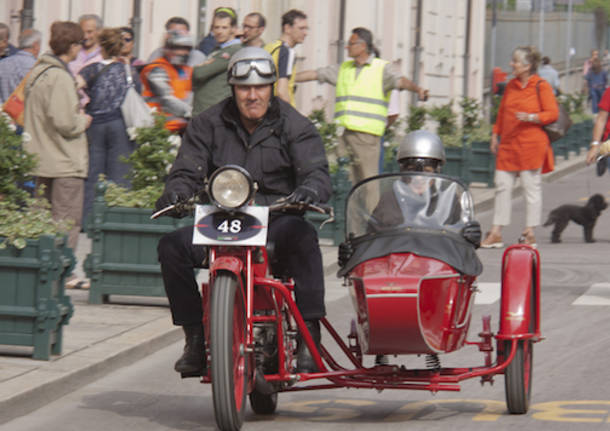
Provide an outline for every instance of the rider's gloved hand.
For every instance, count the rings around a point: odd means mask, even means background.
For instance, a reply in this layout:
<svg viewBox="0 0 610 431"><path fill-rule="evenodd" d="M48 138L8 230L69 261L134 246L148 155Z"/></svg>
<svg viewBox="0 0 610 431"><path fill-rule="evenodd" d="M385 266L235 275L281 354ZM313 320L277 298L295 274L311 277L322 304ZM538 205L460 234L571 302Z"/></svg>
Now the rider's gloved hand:
<svg viewBox="0 0 610 431"><path fill-rule="evenodd" d="M310 187L303 185L299 185L294 191L294 192L287 197L288 201L293 203L314 204L319 201L318 192L314 189Z"/></svg>
<svg viewBox="0 0 610 431"><path fill-rule="evenodd" d="M338 263L341 268L345 266L353 254L354 250L351 241L345 241L340 244L338 250Z"/></svg>
<svg viewBox="0 0 610 431"><path fill-rule="evenodd" d="M155 210L159 211L171 205L173 205L187 201L191 197L191 193L183 189L176 188L169 190L166 189L156 202L155 205ZM180 210L175 209L165 214L174 217L181 217L184 215Z"/></svg>
<svg viewBox="0 0 610 431"><path fill-rule="evenodd" d="M469 221L462 229L462 235L464 238L475 246L475 248L479 248L481 243L482 236L480 223L477 221Z"/></svg>

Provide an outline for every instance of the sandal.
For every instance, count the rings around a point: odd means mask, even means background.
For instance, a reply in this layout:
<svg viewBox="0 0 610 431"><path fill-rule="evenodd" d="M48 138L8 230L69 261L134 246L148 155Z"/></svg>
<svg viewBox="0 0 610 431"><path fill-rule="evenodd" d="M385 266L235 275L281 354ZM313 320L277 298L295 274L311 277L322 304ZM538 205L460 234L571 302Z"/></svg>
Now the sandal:
<svg viewBox="0 0 610 431"><path fill-rule="evenodd" d="M529 245L534 248L538 247L537 246L536 241L534 234L530 231L524 231L519 238L518 242L521 244L525 244Z"/></svg>
<svg viewBox="0 0 610 431"><path fill-rule="evenodd" d="M489 249L490 248L500 248L504 247L504 243L503 243L501 235L497 234L493 234L490 232L488 232L485 238L481 243L480 247L483 248Z"/></svg>

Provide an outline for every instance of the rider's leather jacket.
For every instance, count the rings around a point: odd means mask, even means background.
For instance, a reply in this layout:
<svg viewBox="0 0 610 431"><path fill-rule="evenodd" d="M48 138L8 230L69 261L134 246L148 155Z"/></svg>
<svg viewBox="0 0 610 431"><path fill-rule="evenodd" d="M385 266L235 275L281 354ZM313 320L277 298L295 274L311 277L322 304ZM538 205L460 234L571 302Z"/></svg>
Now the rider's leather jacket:
<svg viewBox="0 0 610 431"><path fill-rule="evenodd" d="M317 191L320 202L326 202L330 197L332 190L327 161L322 141L314 125L287 103L276 97L272 97L269 109L256 130L250 136L239 121L239 112L233 98L230 97L192 119L187 128L176 160L166 182L165 190L191 195L199 192L202 188L206 177L211 174L218 168L228 164L234 164L244 167L258 184L256 199L257 204L267 205L281 197L289 195L298 185L304 185Z"/></svg>

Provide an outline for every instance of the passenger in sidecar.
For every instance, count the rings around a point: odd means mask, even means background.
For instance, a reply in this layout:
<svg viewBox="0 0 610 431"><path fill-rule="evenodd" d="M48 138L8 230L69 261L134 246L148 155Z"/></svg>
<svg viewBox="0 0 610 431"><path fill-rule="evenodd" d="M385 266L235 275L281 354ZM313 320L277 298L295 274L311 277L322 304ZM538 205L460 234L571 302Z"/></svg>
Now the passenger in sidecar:
<svg viewBox="0 0 610 431"><path fill-rule="evenodd" d="M426 131L416 131L406 135L398 150L397 157L401 173L382 175L370 178L356 185L349 195L346 207L346 241L339 246L339 276L345 276L357 265L367 260L395 253L413 253L420 256L434 258L446 263L461 273L475 276L481 273L482 267L475 250L480 245L481 235L480 224L474 219L472 199L466 187L458 180L438 173L445 161L444 148L438 136ZM365 197L377 192L381 197L375 208L367 208Z"/></svg>

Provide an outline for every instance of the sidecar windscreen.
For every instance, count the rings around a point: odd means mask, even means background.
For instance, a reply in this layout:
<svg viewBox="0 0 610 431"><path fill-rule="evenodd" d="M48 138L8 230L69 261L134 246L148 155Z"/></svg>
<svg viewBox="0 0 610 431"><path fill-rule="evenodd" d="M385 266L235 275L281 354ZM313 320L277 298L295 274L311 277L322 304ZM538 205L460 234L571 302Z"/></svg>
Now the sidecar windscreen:
<svg viewBox="0 0 610 431"><path fill-rule="evenodd" d="M359 263L365 260L386 255L390 253L409 252L443 261L465 274L478 275L482 270L482 266L472 245L462 237L461 231L465 224L473 219L473 207L471 195L459 180L439 174L415 172L410 173L387 174L370 178L360 183L350 192L346 205L346 237L352 241L356 251L349 262L338 274L342 276Z"/></svg>
<svg viewBox="0 0 610 431"><path fill-rule="evenodd" d="M346 237L353 238L390 230L414 228L430 230L443 230L459 233L466 223L473 219L473 208L471 196L463 184L452 178L437 174L416 172L384 175L370 178L358 184L350 193L346 205Z"/></svg>

